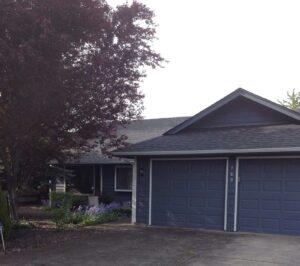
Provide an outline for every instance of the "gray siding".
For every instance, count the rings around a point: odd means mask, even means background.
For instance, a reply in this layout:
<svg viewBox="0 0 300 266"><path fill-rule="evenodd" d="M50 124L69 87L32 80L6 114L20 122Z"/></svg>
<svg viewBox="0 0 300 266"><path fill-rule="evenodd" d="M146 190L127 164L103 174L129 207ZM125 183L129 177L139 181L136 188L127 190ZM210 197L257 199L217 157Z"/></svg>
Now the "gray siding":
<svg viewBox="0 0 300 266"><path fill-rule="evenodd" d="M136 215L136 219L137 223L148 224L149 216L149 183L150 163L150 159L141 157L137 159L137 198Z"/></svg>
<svg viewBox="0 0 300 266"><path fill-rule="evenodd" d="M220 127L248 125L271 124L281 124L296 123L295 120L268 108L249 100L245 98L240 97L235 100L223 106L216 111L208 115L202 119L190 126L185 130L196 130L201 128L214 127Z"/></svg>
<svg viewBox="0 0 300 266"><path fill-rule="evenodd" d="M114 185L115 179L114 181L115 166L117 165L103 165L102 168L103 179L102 183L103 187L103 195L107 196L111 198L115 201L123 202L127 201L131 201L131 197L132 193L130 192L116 192L114 189Z"/></svg>

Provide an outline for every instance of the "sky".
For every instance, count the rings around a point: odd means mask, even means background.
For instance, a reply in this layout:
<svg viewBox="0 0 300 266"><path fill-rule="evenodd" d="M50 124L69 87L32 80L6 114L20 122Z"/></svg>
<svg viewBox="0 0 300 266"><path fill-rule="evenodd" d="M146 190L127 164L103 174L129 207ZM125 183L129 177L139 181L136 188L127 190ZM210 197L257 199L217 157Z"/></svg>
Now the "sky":
<svg viewBox="0 0 300 266"><path fill-rule="evenodd" d="M276 102L286 98L286 92L293 89L300 90L300 1L284 0L187 0L183 1L175 0L138 0L154 10L156 16L154 21L158 24L157 31L157 39L154 44L154 49L170 62L163 67L148 71L148 76L141 85L141 90L145 95L144 103L145 109L143 116L147 118L186 116L192 116L238 88L245 89ZM121 0L108 0L113 6L125 2Z"/></svg>

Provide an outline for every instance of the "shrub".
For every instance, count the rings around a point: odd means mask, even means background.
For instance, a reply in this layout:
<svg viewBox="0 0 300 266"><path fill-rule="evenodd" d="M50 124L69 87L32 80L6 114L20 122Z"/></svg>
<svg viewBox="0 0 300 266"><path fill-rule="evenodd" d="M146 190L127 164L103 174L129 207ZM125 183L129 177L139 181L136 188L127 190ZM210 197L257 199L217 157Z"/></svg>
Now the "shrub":
<svg viewBox="0 0 300 266"><path fill-rule="evenodd" d="M88 196L82 195L74 195L73 193L67 192L51 192L51 196L50 194L51 200L51 208L65 208L67 209L78 208L78 206L83 205L87 205L88 203Z"/></svg>
<svg viewBox="0 0 300 266"><path fill-rule="evenodd" d="M58 227L62 227L66 224L68 224L72 223L73 217L73 213L67 208L62 207L60 208L53 209L52 213L53 215L53 219L56 224Z"/></svg>
<svg viewBox="0 0 300 266"><path fill-rule="evenodd" d="M115 208L117 209L113 209L112 212L114 214L118 216L119 217L130 217L132 212L130 208Z"/></svg>
<svg viewBox="0 0 300 266"><path fill-rule="evenodd" d="M67 224L84 225L94 225L112 221L119 219L121 217L127 217L131 215L131 209L120 208L120 204L116 203L112 203L107 205L102 204L98 207L90 207L80 206L73 212L68 209L63 207L59 208L53 210L54 221L58 227L62 227Z"/></svg>
<svg viewBox="0 0 300 266"><path fill-rule="evenodd" d="M82 195L73 195L72 202L72 207L74 208L78 208L80 206L84 205L88 205L88 196Z"/></svg>
<svg viewBox="0 0 300 266"><path fill-rule="evenodd" d="M65 192L67 193L61 192L51 192L50 196L51 198L51 207L56 208L66 208L71 209L72 205L73 195L72 193Z"/></svg>
<svg viewBox="0 0 300 266"><path fill-rule="evenodd" d="M4 237L7 238L8 238L12 227L12 223L10 218L9 213L6 196L4 194L0 189L0 223L1 221L4 227Z"/></svg>

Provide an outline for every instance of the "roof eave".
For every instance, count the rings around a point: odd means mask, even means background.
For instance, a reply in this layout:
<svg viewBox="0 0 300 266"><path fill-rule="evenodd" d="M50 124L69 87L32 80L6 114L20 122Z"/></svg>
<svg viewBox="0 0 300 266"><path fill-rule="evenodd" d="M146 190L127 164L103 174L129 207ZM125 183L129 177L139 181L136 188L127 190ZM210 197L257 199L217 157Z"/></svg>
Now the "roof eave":
<svg viewBox="0 0 300 266"><path fill-rule="evenodd" d="M233 154L239 154L260 153L272 153L293 152L300 152L300 147L286 147L282 148L264 148L242 149L227 149L205 150L192 150L170 151L134 151L114 152L115 157L116 156L159 156L170 155L200 155Z"/></svg>

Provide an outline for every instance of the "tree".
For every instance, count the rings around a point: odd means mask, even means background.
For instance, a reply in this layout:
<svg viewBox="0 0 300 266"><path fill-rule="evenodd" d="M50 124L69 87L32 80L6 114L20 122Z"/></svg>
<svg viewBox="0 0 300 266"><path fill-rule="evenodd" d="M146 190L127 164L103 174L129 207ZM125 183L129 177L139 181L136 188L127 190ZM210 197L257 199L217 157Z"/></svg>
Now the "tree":
<svg viewBox="0 0 300 266"><path fill-rule="evenodd" d="M147 67L154 68L161 65L163 58L150 47L156 35L153 12L141 3L123 4L114 9L104 0L1 0L0 5L0 158L4 167L12 216L17 220L16 195L20 186L25 183L48 162L54 158L63 163L75 150L86 151L98 142L104 152L112 146L121 145L125 139L116 135L117 126L139 117L143 108L142 103L143 95L139 89L139 84L145 76ZM96 142L91 143L87 139L97 138Z"/></svg>
<svg viewBox="0 0 300 266"><path fill-rule="evenodd" d="M300 108L300 92L296 92L294 88L290 93L288 90L287 94L287 98L286 100L278 101L280 104L284 106L293 110L296 110Z"/></svg>

